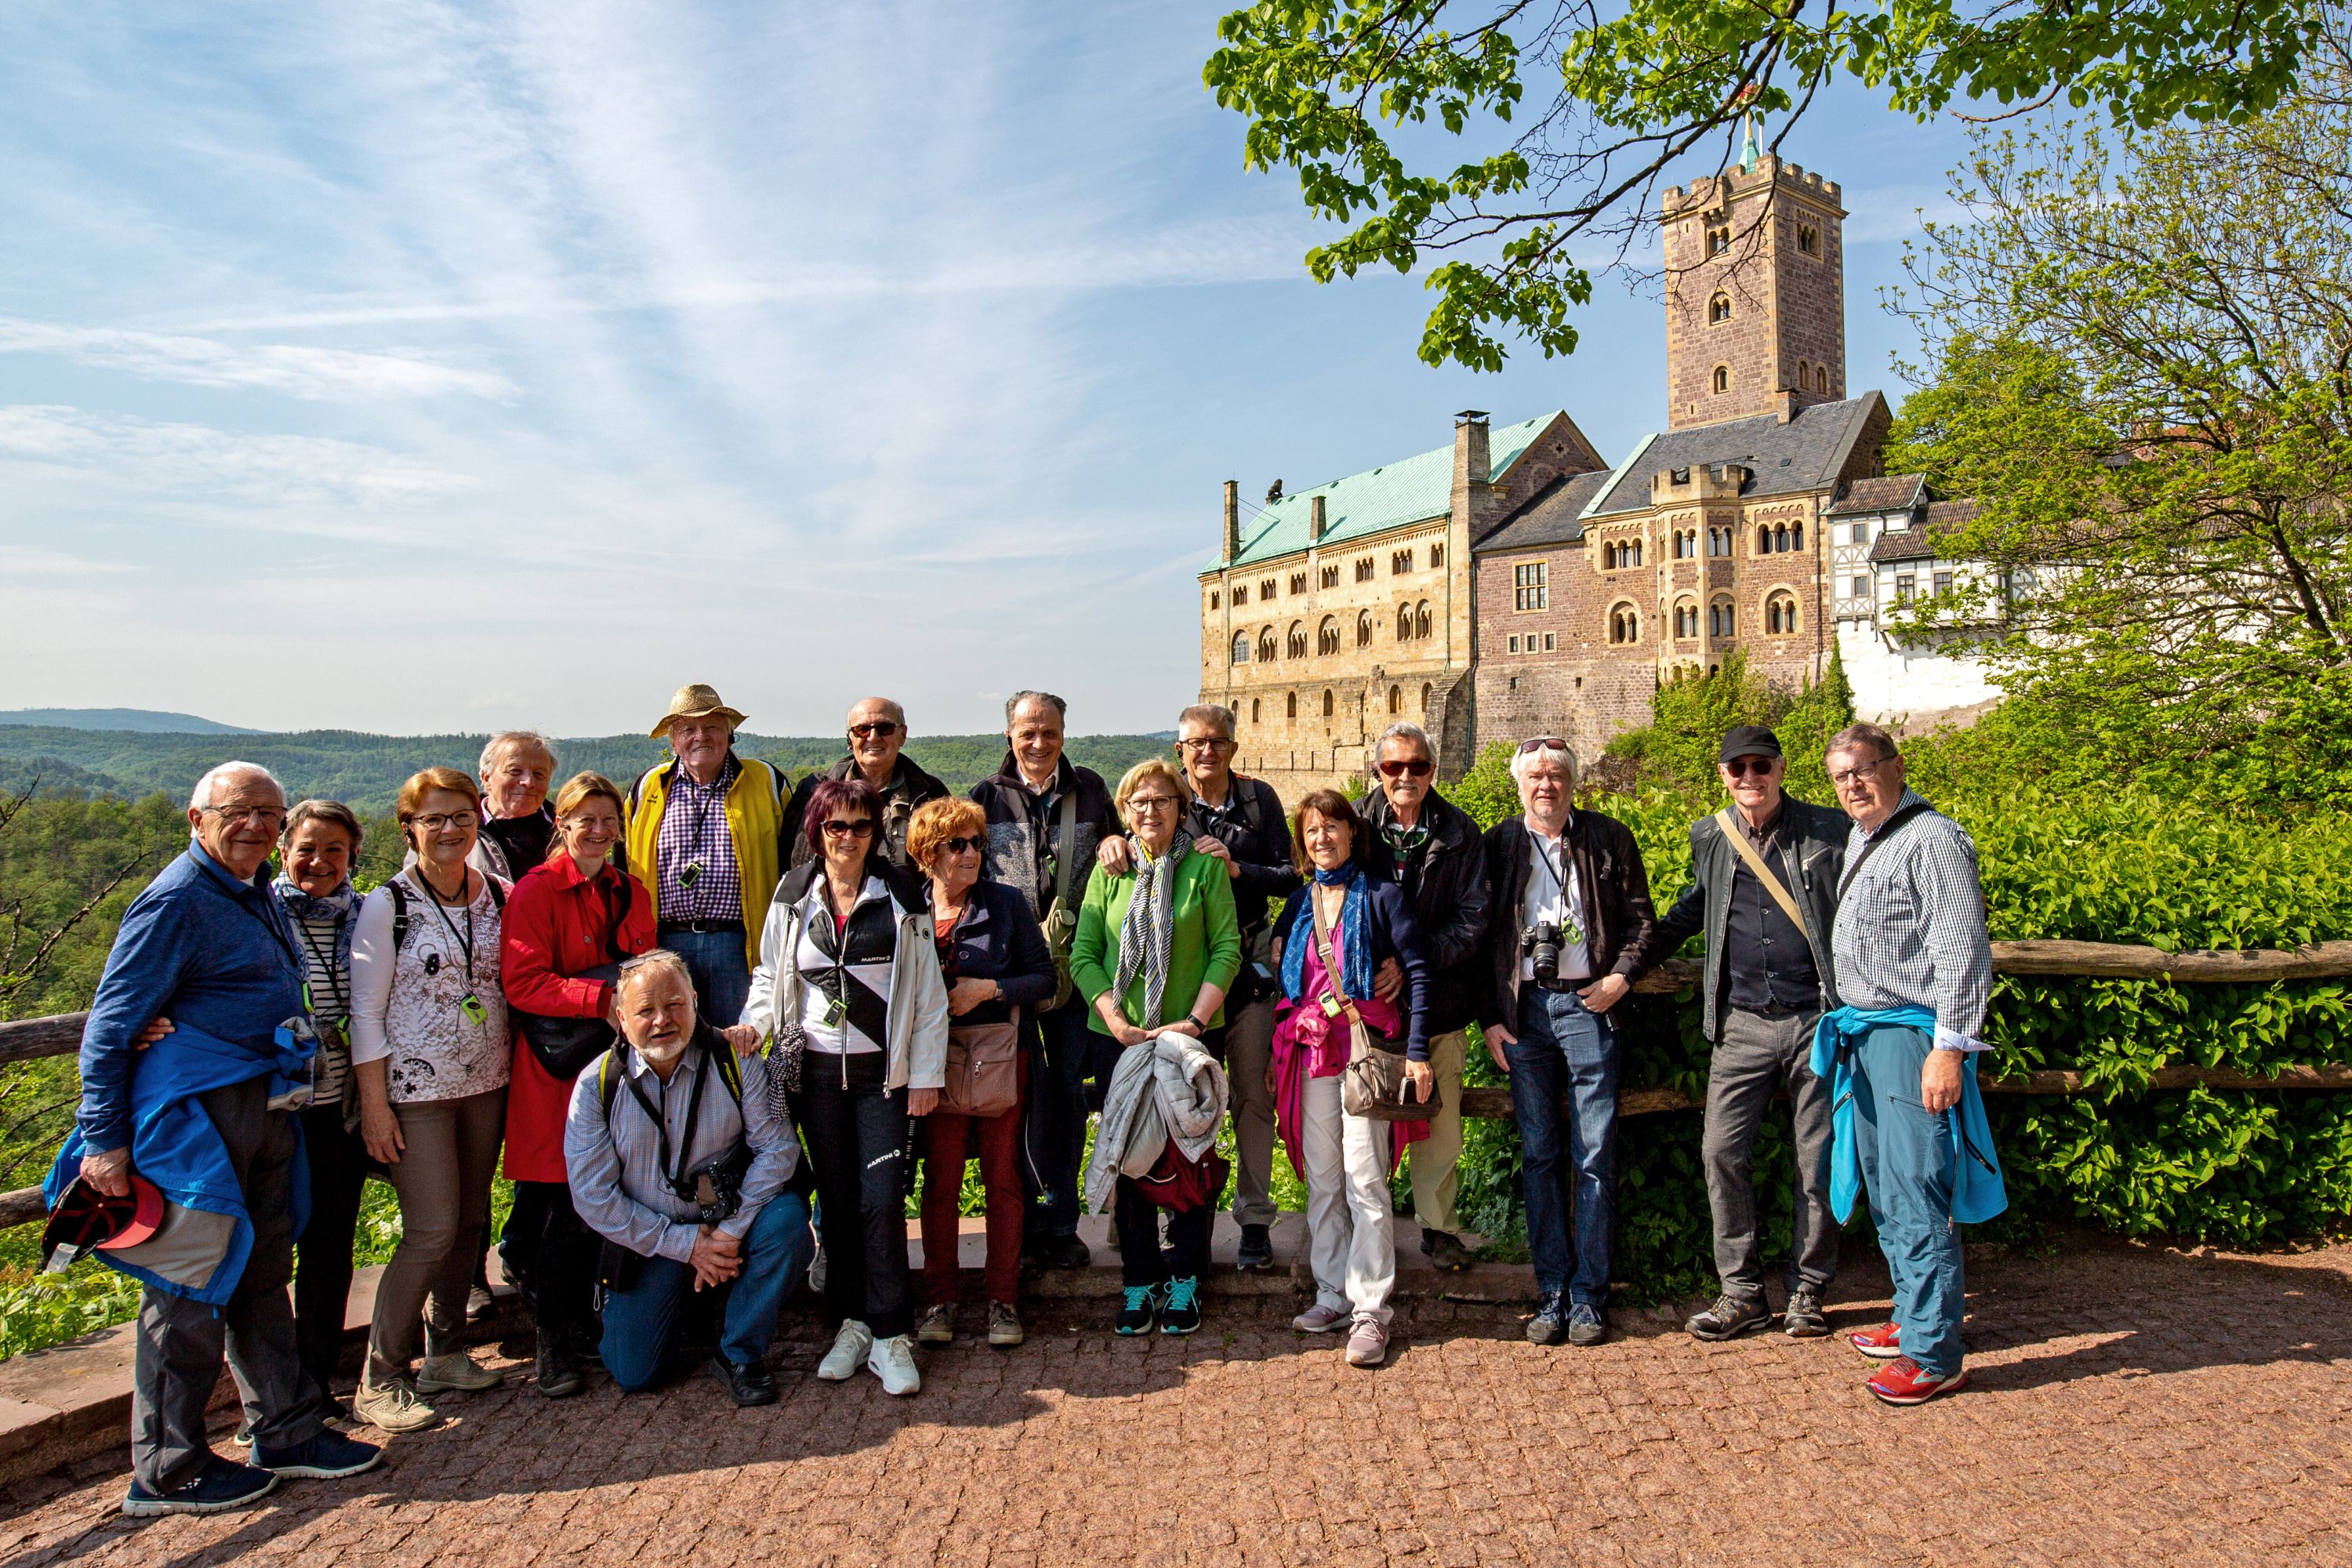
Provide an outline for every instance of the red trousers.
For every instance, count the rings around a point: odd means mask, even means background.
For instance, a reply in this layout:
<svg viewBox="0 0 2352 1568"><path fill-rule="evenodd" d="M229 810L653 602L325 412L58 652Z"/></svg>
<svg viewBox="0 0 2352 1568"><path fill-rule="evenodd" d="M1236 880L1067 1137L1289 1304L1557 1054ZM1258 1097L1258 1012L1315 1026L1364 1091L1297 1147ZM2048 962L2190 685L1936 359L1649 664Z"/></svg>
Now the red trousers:
<svg viewBox="0 0 2352 1568"><path fill-rule="evenodd" d="M921 1119L925 1173L920 1212L926 1296L931 1305L957 1300L960 1199L966 1158L977 1153L985 1197L986 1236L985 1286L989 1300L1011 1303L1017 1301L1024 1203L1018 1170L1018 1150L1025 1100L1026 1052L1018 1065L1023 1094L1011 1109L988 1119L937 1111Z"/></svg>

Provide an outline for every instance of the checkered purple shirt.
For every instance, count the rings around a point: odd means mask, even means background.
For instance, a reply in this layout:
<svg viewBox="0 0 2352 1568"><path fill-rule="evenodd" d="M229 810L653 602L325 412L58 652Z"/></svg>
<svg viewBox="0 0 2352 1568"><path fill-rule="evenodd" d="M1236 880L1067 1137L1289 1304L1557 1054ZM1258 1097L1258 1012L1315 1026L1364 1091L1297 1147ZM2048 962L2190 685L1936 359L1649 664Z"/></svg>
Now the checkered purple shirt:
<svg viewBox="0 0 2352 1568"><path fill-rule="evenodd" d="M745 920L740 874L726 812L726 796L742 768L731 751L718 777L708 786L697 784L680 765L671 768L656 842L657 917L662 922ZM688 866L698 862L701 869L688 888L678 879Z"/></svg>

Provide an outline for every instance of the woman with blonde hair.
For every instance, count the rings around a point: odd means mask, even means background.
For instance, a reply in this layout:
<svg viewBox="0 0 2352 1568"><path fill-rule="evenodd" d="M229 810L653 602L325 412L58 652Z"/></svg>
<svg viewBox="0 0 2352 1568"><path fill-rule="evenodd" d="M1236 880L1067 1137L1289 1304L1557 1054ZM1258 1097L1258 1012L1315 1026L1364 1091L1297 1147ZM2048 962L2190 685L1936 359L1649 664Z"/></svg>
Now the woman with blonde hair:
<svg viewBox="0 0 2352 1568"><path fill-rule="evenodd" d="M352 952L352 1064L359 1084L362 1136L370 1155L384 1166L400 1201L403 1237L378 1281L367 1361L353 1409L359 1419L386 1431L418 1430L440 1419L424 1394L497 1387L500 1376L471 1361L458 1342L504 1123L512 1046L500 971L505 884L468 864L480 822L478 786L457 769L437 765L411 776L398 795L395 816L417 860L368 896L360 911Z"/></svg>
<svg viewBox="0 0 2352 1568"><path fill-rule="evenodd" d="M1241 925L1224 860L1193 851L1184 819L1192 791L1181 771L1163 758L1136 763L1121 779L1113 800L1129 831L1129 869L1118 874L1098 868L1087 884L1071 953L1071 979L1090 1007L1089 1026L1122 1048L1097 1142L1095 1172L1116 1169L1114 1215L1122 1253L1124 1299L1117 1332L1190 1334L1200 1325L1199 1288L1207 1264L1213 1210L1223 1185L1226 1162L1196 1138L1168 1137L1157 1163L1139 1177L1124 1173L1142 1157L1130 1149L1105 1152L1116 1121L1125 1127L1136 1077L1146 1065L1139 1047L1172 1072L1213 1078L1217 1115L1223 1114L1223 1071L1193 1058L1223 1057L1223 1000L1242 963ZM1160 1249L1157 1210L1168 1208L1172 1264ZM1093 1200L1098 1183L1090 1172L1087 1196Z"/></svg>
<svg viewBox="0 0 2352 1568"><path fill-rule="evenodd" d="M564 784L553 801L554 838L546 858L516 883L503 921L500 951L504 990L518 1028L506 1118L505 1171L516 1190L500 1251L509 1273L531 1301L537 1323L536 1384L544 1397L565 1397L582 1387L580 1364L594 1342L593 1298L601 1244L573 1210L562 1142L572 1088L579 1073L612 1047L619 963L655 946L655 901L610 858L624 831L625 802L619 787L601 774L582 772Z"/></svg>

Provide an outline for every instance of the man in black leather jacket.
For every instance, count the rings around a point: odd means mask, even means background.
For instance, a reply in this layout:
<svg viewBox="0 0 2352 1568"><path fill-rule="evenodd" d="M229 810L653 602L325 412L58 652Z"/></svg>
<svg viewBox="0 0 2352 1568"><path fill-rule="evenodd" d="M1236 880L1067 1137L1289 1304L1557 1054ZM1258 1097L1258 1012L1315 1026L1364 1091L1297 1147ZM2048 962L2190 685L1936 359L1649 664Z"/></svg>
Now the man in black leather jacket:
<svg viewBox="0 0 2352 1568"><path fill-rule="evenodd" d="M1429 1008L1430 1059L1442 1105L1426 1138L1410 1145L1411 1179L1423 1249L1442 1271L1459 1271L1473 1260L1458 1236L1458 1163L1463 1145L1460 1093L1468 1028L1487 980L1483 944L1488 923L1487 874L1480 830L1465 813L1444 799L1433 787L1434 753L1428 735L1418 724L1390 725L1374 748L1375 787L1363 803L1368 865L1374 878L1397 883L1405 892L1427 942L1432 980ZM1403 978L1386 964L1375 986L1380 995L1391 1001Z"/></svg>
<svg viewBox="0 0 2352 1568"><path fill-rule="evenodd" d="M1820 1301L1835 1271L1839 1230L1829 1206L1831 1110L1827 1088L1810 1069L1814 1023L1833 994L1830 942L1849 826L1845 814L1794 799L1781 789L1787 762L1771 730L1742 725L1727 733L1717 766L1732 805L1691 826L1693 881L1638 949L1643 972L1670 957L1693 934L1705 931L1703 1026L1712 1046L1703 1145L1721 1293L1714 1305L1688 1320L1686 1330L1700 1340L1724 1340L1769 1325L1752 1168L1753 1142L1777 1089L1787 1084L1796 1146L1794 1234L1782 1327L1790 1337L1820 1337L1828 1331ZM1768 886L1740 849L1744 845L1774 880Z"/></svg>

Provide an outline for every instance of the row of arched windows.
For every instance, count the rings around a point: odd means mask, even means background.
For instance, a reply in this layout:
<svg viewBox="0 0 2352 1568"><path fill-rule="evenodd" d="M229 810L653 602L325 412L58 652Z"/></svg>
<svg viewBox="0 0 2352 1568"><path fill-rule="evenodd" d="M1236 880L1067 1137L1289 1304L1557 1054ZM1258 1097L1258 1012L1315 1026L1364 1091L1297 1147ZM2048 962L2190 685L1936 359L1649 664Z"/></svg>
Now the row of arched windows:
<svg viewBox="0 0 2352 1568"><path fill-rule="evenodd" d="M1803 521L1800 520L1791 524L1759 525L1758 529L1755 553L1761 554L1802 551L1805 547Z"/></svg>
<svg viewBox="0 0 2352 1568"><path fill-rule="evenodd" d="M1790 591L1777 589L1767 595L1763 605L1764 629L1770 636L1792 635L1800 629L1799 605ZM1632 603L1620 601L1607 611L1608 642L1617 646L1638 644L1642 639L1641 613ZM1737 611L1732 602L1727 598L1717 600L1707 607L1706 625L1709 637L1728 638L1737 635ZM1679 639L1695 639L1699 636L1700 608L1696 599L1678 600L1672 611L1673 636Z"/></svg>
<svg viewBox="0 0 2352 1568"><path fill-rule="evenodd" d="M1229 657L1233 664L1274 663L1278 654L1293 659L1307 657L1309 644L1304 621L1293 623L1278 644L1275 626L1263 627L1254 638L1246 630L1234 634ZM1395 629L1397 641L1423 639L1433 635L1433 624L1428 600L1398 606ZM1333 656L1341 652L1345 635L1338 616L1326 616L1315 630L1313 647L1318 656ZM1374 619L1369 609L1358 612L1354 627L1354 647L1368 648L1373 644Z"/></svg>
<svg viewBox="0 0 2352 1568"><path fill-rule="evenodd" d="M1391 716L1402 713L1407 696L1404 687L1393 684L1386 689L1386 712ZM1321 717L1335 718L1337 710L1337 697L1334 689L1325 689L1320 695ZM1291 721L1299 718L1300 694L1295 690L1284 695L1284 717ZM1250 700L1249 722L1255 725L1264 722L1264 698L1254 698ZM1419 690L1420 710L1425 714L1433 693L1433 685L1425 682ZM1358 707L1363 706L1363 696L1359 693Z"/></svg>

